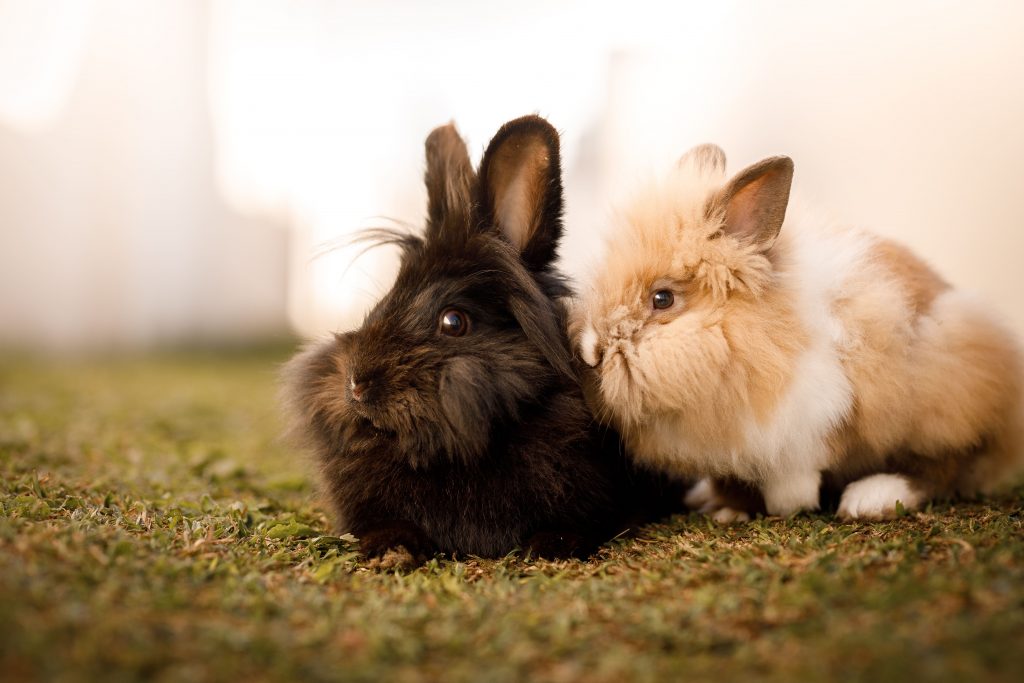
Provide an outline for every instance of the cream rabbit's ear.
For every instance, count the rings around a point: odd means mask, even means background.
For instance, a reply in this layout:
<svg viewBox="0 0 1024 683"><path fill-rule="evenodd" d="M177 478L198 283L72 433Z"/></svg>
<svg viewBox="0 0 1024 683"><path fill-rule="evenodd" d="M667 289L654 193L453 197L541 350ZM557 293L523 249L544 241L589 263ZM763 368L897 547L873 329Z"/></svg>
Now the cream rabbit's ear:
<svg viewBox="0 0 1024 683"><path fill-rule="evenodd" d="M722 188L713 200L715 208L724 210L724 232L742 241L756 244L763 250L770 248L775 241L781 229L788 204L794 167L790 157L778 156L768 158L750 166L739 173Z"/></svg>
<svg viewBox="0 0 1024 683"><path fill-rule="evenodd" d="M724 152L718 145L707 143L693 147L681 156L676 166L681 169L690 169L701 175L724 175L726 168L726 157Z"/></svg>

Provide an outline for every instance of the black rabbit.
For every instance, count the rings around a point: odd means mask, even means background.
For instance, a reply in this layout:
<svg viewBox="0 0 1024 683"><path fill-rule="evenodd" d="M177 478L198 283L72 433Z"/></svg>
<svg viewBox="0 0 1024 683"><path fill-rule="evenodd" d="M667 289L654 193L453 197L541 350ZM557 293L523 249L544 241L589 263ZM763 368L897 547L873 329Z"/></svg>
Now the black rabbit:
<svg viewBox="0 0 1024 683"><path fill-rule="evenodd" d="M667 511L680 498L682 488L626 465L616 435L598 432L583 399L566 335L563 298L571 293L565 279L552 268L563 225L558 133L544 118L530 115L505 124L492 140L475 174L465 144L452 124L435 129L426 140L428 213L424 237L388 232L375 237L398 245L404 253L396 283L367 316L362 327L299 352L286 369L286 393L298 430L316 452L326 492L344 528L359 537L362 552L373 559L400 547L419 562L436 552L496 557L522 546L546 557L584 556L627 525Z"/></svg>

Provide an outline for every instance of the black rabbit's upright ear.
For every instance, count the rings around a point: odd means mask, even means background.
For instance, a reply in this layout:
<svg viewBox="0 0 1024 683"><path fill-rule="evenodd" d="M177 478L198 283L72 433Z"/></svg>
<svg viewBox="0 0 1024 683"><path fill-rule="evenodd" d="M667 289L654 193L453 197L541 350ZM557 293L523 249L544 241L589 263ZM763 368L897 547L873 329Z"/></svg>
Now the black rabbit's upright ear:
<svg viewBox="0 0 1024 683"><path fill-rule="evenodd" d="M470 229L473 204L473 189L476 177L470 162L466 145L452 122L432 130L426 141L426 165L425 180L428 196L428 235L441 236L455 236L460 233L467 236Z"/></svg>
<svg viewBox="0 0 1024 683"><path fill-rule="evenodd" d="M492 139L483 157L479 170L480 188L480 208L485 225L497 227L508 241L518 250L524 263L532 270L540 270L549 266L556 256L558 243L562 233L562 214L563 206L558 132L540 116L526 116L506 123Z"/></svg>

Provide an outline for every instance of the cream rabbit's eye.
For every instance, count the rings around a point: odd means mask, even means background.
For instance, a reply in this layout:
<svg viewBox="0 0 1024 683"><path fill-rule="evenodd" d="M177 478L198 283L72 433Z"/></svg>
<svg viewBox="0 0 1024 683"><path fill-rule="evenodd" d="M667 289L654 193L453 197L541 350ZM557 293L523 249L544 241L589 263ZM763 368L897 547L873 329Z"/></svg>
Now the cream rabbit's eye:
<svg viewBox="0 0 1024 683"><path fill-rule="evenodd" d="M652 304L654 309L660 310L670 308L674 302L674 295L671 290L663 289L655 292L652 297Z"/></svg>

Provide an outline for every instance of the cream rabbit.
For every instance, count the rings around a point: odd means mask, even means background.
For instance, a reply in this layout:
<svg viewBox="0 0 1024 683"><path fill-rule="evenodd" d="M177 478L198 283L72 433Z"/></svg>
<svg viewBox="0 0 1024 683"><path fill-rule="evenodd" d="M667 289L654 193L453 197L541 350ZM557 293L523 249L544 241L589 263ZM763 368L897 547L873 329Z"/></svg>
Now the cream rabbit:
<svg viewBox="0 0 1024 683"><path fill-rule="evenodd" d="M817 508L822 484L841 491L840 517L876 519L919 506L932 498L989 491L1022 463L1021 355L1013 336L971 297L955 289L906 248L868 232L825 225L792 209L786 217L794 165L788 157L767 158L727 180L724 153L714 145L701 145L686 154L663 184L650 187L624 212L590 288L574 306L570 329L581 357L594 369L587 392L596 414L619 429L636 461L681 476L707 478L691 494L691 501L723 520L743 519L750 510L736 509L726 491L745 487L763 497L763 509L776 516Z"/></svg>

